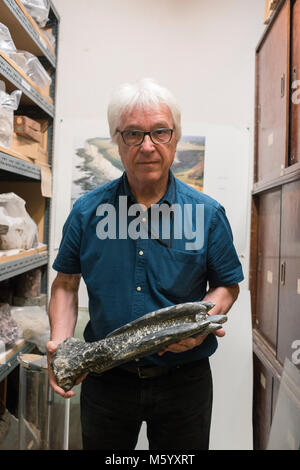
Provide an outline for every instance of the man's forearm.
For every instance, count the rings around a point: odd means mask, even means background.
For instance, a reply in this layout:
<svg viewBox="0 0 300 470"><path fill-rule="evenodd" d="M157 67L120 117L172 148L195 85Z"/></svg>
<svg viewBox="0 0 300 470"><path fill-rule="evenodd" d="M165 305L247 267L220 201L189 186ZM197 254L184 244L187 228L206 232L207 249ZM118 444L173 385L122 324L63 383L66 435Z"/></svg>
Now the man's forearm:
<svg viewBox="0 0 300 470"><path fill-rule="evenodd" d="M213 315L220 314L226 314L230 309L233 304L237 298L239 294L239 285L237 284L232 286L222 286L214 288L210 288L207 293L203 299L203 301L210 301L216 304L210 311L209 314Z"/></svg>
<svg viewBox="0 0 300 470"><path fill-rule="evenodd" d="M80 279L80 275L68 275L58 274L51 287L51 295L48 312L51 331L51 340L59 343L68 337L73 336L78 314L78 291Z"/></svg>

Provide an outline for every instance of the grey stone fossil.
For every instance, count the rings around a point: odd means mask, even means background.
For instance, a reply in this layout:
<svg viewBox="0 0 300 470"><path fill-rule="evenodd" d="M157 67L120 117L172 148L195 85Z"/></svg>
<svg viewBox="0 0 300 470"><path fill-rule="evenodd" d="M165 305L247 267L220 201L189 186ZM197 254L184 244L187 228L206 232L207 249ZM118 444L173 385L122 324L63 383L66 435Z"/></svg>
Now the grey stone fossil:
<svg viewBox="0 0 300 470"><path fill-rule="evenodd" d="M167 307L151 312L113 331L103 339L95 342L88 343L73 337L68 338L59 345L51 360L51 367L58 385L66 391L70 390L74 385L77 379L84 374L89 372L100 373L135 359L158 352L167 345L187 337L209 334L220 328L227 319L227 315L209 315L209 310L215 305L210 302L188 302Z"/></svg>

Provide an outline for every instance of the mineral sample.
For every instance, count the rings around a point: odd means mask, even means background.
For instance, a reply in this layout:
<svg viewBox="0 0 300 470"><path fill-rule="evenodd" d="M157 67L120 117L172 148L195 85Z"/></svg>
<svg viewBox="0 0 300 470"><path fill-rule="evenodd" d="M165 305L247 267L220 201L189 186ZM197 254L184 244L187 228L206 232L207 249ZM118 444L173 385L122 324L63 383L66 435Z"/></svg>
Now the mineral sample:
<svg viewBox="0 0 300 470"><path fill-rule="evenodd" d="M2 193L0 196L0 226L2 227L0 235L0 250L21 249L28 249L38 247L38 229L36 224L27 212L25 208L25 200L14 193ZM2 229L7 225L7 230Z"/></svg>
<svg viewBox="0 0 300 470"><path fill-rule="evenodd" d="M215 305L209 302L189 302L168 307L149 313L113 331L103 339L99 341L88 343L72 337L67 339L59 345L51 360L51 366L58 385L66 391L72 388L79 377L89 372L100 373L132 360L160 351L164 347L181 339L194 336L208 334L220 328L227 319L225 315L208 315L208 311Z"/></svg>
<svg viewBox="0 0 300 470"><path fill-rule="evenodd" d="M5 303L0 303L0 340L5 344L12 344L19 339L22 335L22 333L14 319L12 318L9 304Z"/></svg>

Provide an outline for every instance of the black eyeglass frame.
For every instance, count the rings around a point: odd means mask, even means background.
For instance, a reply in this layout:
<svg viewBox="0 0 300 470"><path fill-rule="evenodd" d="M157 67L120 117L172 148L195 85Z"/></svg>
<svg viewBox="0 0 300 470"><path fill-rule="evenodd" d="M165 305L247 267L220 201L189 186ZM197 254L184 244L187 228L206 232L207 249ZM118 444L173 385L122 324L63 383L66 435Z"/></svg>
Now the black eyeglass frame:
<svg viewBox="0 0 300 470"><path fill-rule="evenodd" d="M152 131L144 131L136 129L129 129L122 131L121 132L118 128L117 130L120 134L125 145L130 146L137 146L141 145L144 141L146 135L150 135L149 136L153 144L158 145L163 145L169 143L171 140L173 135L174 129L170 128L159 128ZM126 143L123 133L131 131L137 132L142 134L143 132L143 137L141 141L137 144L130 144ZM168 141L164 142L157 142L153 141L151 134L151 133L155 132L165 130L171 131L170 137Z"/></svg>

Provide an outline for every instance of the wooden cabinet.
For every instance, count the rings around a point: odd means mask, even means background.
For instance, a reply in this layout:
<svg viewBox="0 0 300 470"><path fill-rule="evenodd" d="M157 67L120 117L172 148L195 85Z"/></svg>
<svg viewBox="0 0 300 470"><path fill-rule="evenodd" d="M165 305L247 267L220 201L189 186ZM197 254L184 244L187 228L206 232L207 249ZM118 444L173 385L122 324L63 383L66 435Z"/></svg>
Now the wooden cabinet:
<svg viewBox="0 0 300 470"><path fill-rule="evenodd" d="M255 449L266 449L282 372L285 359L293 360L293 342L300 339L300 164L299 156L300 109L300 84L296 79L300 78L299 72L300 48L300 0L282 0L256 49L256 79L254 177L252 196L250 283L253 324L254 372L254 393L253 416Z"/></svg>
<svg viewBox="0 0 300 470"><path fill-rule="evenodd" d="M280 222L281 194L280 190L275 189L262 194L258 199L259 209L258 242L257 248L258 252L257 278L256 289L256 317L255 326L268 341L274 349L276 348L277 324L274 320L277 314L278 294L279 253L280 241Z"/></svg>

